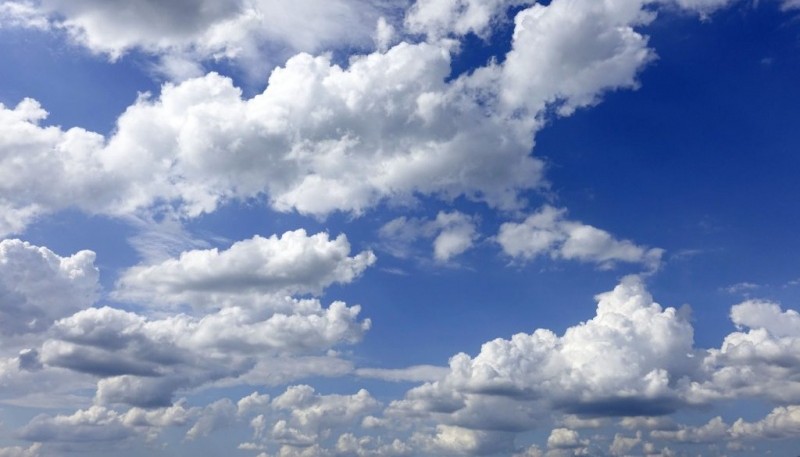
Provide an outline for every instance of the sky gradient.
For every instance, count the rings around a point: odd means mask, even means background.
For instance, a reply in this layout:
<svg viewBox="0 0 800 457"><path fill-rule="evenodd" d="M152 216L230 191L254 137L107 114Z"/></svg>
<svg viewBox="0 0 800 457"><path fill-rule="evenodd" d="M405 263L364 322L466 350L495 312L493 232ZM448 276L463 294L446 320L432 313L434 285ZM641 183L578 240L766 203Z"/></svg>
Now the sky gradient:
<svg viewBox="0 0 800 457"><path fill-rule="evenodd" d="M84 456L421 457L458 456L795 456L800 445L800 179L800 3L795 0L374 0L233 0L155 1L41 0L0 3L0 457Z"/></svg>

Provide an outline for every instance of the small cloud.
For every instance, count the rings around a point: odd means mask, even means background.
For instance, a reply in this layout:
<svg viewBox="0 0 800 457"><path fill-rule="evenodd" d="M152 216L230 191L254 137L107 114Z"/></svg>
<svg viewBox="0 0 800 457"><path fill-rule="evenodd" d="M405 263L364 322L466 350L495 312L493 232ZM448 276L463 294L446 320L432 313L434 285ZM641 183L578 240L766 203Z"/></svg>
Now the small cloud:
<svg viewBox="0 0 800 457"><path fill-rule="evenodd" d="M748 295L752 291L761 287L760 285L754 283L746 282L741 282L725 287L721 288L721 290L729 294L738 295L736 294Z"/></svg>

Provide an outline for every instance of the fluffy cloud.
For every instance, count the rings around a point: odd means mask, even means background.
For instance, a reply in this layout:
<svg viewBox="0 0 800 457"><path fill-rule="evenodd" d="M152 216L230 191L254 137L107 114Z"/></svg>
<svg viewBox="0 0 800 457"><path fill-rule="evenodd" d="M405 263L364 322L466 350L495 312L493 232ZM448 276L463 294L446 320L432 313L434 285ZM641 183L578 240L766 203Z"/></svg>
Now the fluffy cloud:
<svg viewBox="0 0 800 457"><path fill-rule="evenodd" d="M40 247L18 240L2 240L0 244L0 331L5 339L17 335L42 332L48 328L55 320L69 315L92 304L97 297L99 273L94 264L95 253L90 251L80 251L68 257L61 257L45 247Z"/></svg>
<svg viewBox="0 0 800 457"><path fill-rule="evenodd" d="M159 98L143 96L118 119L116 132L108 138L83 130L41 126L46 114L34 101L26 100L14 109L0 107L3 129L3 202L6 232L19 231L38 215L74 206L88 212L117 215L150 209L156 203L170 202L187 218L212 211L230 199L266 196L275 209L323 216L333 211L361 212L383 200L409 201L417 193L450 199L461 195L507 210L521 207L520 192L542 186L542 162L530 156L534 135L550 106L556 105L561 115L596 102L604 91L635 86L636 73L652 58L645 39L631 28L647 21L640 2L569 2L561 0L524 9L517 15L512 49L502 64L493 64L449 82L451 47L448 43L401 43L385 51L352 57L346 68L332 63L330 56L297 55L272 72L265 92L246 100L228 78L213 74L164 87ZM115 21L98 20L113 10L115 17L137 24L141 18L173 7L150 5L122 9L85 0L68 7L54 0L54 7L68 9L88 23L112 27ZM217 3L181 23L190 29L206 27L219 15L236 14L236 5ZM172 14L159 21L147 21L149 27L166 27L174 33L190 33L170 26ZM443 246L439 253L443 258L455 251ZM17 160L21 153L36 160ZM464 11L480 10L477 3Z"/></svg>
<svg viewBox="0 0 800 457"><path fill-rule="evenodd" d="M343 302L336 302L326 309L316 300L286 300L293 313L258 314L234 306L199 318L182 315L172 316L161 319L149 319L131 312L106 307L88 309L57 322L54 328L57 338L46 341L40 350L43 363L101 377L95 398L102 403L122 403L144 406L160 406L169 405L176 390L200 386L217 380L240 377L254 368L259 358L287 354L303 354L321 351L338 344L357 342L370 325L370 320L357 321L360 306L347 307Z"/></svg>
<svg viewBox="0 0 800 457"><path fill-rule="evenodd" d="M597 263L602 267L610 267L616 262L640 263L651 268L657 267L663 253L663 249L641 247L627 240L616 240L608 233L598 228L565 218L566 210L545 206L520 223L510 222L502 224L496 239L506 254L516 259L531 260L541 255L548 255L553 258Z"/></svg>
<svg viewBox="0 0 800 457"><path fill-rule="evenodd" d="M155 265L136 266L123 273L117 284L116 297L133 302L160 304L187 304L193 306L216 306L238 304L246 305L272 300L274 295L320 294L324 288L334 283L350 283L377 260L371 251L364 251L350 258L350 245L344 234L332 240L326 232L308 236L303 229L267 238L259 236L235 243L227 250L210 249L183 252L178 259L170 259Z"/></svg>
<svg viewBox="0 0 800 457"><path fill-rule="evenodd" d="M315 52L347 46L369 48L374 27L381 14L394 15L399 6L384 2L372 2L357 0L301 0L289 3L273 0L232 0L192 2L154 2L146 0L131 2L106 2L94 0L43 0L34 4L27 2L5 2L3 7L11 17L27 20L9 21L14 25L65 30L73 40L93 52L105 54L115 59L134 49L161 56L166 67L180 60L193 67L205 60L233 59L254 71L266 68L260 61L281 59L296 51Z"/></svg>
<svg viewBox="0 0 800 457"><path fill-rule="evenodd" d="M652 438L680 442L705 443L714 443L723 441L742 440L779 439L797 437L800 433L800 405L789 405L774 408L767 416L755 422L748 422L740 418L731 425L726 424L721 417L715 417L705 424L700 426L681 426L676 431L655 430L650 433Z"/></svg>
<svg viewBox="0 0 800 457"><path fill-rule="evenodd" d="M551 449L573 449L583 447L587 445L588 441L580 439L578 432L565 428L557 428L552 430L547 440L547 446Z"/></svg>
<svg viewBox="0 0 800 457"><path fill-rule="evenodd" d="M470 249L478 238L475 219L458 211L448 212L440 211L434 220L430 220L402 217L396 218L382 226L379 233L385 248L398 257L405 257L413 250L412 245L418 239L432 239L433 258L439 262L446 262Z"/></svg>
<svg viewBox="0 0 800 457"><path fill-rule="evenodd" d="M738 398L744 396L765 397L784 402L797 402L800 398L800 385L797 381L800 349L800 315L794 310L783 311L776 303L754 300L748 300L731 308L731 319L742 331L734 332L725 337L720 349L710 349L703 362L705 378L692 383L690 394L692 398L703 401L726 398Z"/></svg>
<svg viewBox="0 0 800 457"><path fill-rule="evenodd" d="M509 340L499 339L484 344L478 356L472 357L462 353L450 358L450 371L443 379L417 387L408 392L404 400L393 402L386 411L387 417L433 417L445 423L476 430L520 431L532 428L554 410L593 416L611 416L661 415L673 412L683 405L682 388L696 371L693 344L693 329L684 315L673 308L663 308L652 300L639 277L627 277L613 291L598 295L597 314L593 319L570 328L561 337L548 330L540 329L531 334L517 334Z"/></svg>
<svg viewBox="0 0 800 457"><path fill-rule="evenodd" d="M487 36L491 26L502 21L507 11L511 6L526 5L533 2L524 0L419 0L408 10L405 20L406 26L411 33L426 33L429 37L434 39L452 34L463 36L470 32L483 37Z"/></svg>
<svg viewBox="0 0 800 457"><path fill-rule="evenodd" d="M352 395L323 395L316 392L312 387L306 385L290 386L284 393L274 398L267 409L251 422L254 431L253 442L245 443L244 447L263 449L275 445L279 446L279 455L305 455L304 452L311 452L311 455L325 455L326 450L320 447L324 440L334 445L330 439L335 431L358 422L369 413L374 411L381 405L364 389ZM358 440L340 437L336 445L343 448L364 447L367 443L358 444ZM403 448L398 444L389 445L384 449Z"/></svg>

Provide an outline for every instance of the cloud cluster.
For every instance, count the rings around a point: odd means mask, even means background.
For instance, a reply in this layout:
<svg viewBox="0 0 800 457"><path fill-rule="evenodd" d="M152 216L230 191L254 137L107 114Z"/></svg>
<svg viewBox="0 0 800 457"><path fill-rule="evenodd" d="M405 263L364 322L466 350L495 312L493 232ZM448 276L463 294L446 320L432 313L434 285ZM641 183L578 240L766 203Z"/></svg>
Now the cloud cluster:
<svg viewBox="0 0 800 457"><path fill-rule="evenodd" d="M583 223L566 219L566 210L545 206L521 222L508 222L501 225L496 239L505 253L515 259L529 261L541 255L548 255L552 258L596 263L602 267L612 266L616 262L626 262L642 264L650 268L657 268L664 251L658 248L648 248L636 245L630 241L614 239L608 232Z"/></svg>
<svg viewBox="0 0 800 457"><path fill-rule="evenodd" d="M257 237L234 244L230 249L190 251L156 265L134 267L121 279L120 295L136 304L140 311L94 306L98 295L98 271L94 265L95 253L86 250L64 258L47 249L16 240L0 241L0 282L2 286L4 338L16 338L4 346L12 352L0 362L0 378L11 396L35 401L31 380L55 396L86 389L96 381L95 402L100 405L124 404L146 407L169 407L177 392L218 383L233 384L280 383L312 375L339 375L352 371L352 365L334 354L322 355L335 346L356 343L371 326L370 319L359 319L360 308L336 301L325 307L318 298L292 298L297 294L319 294L330 284L351 282L376 260L370 250L350 257L350 246L344 234L332 240L325 232L309 236L301 230L267 238ZM190 314L162 312L164 305L192 305Z"/></svg>
<svg viewBox="0 0 800 457"><path fill-rule="evenodd" d="M119 215L153 210L168 202L187 218L210 212L231 199L266 196L274 209L323 216L333 211L359 213L387 199L404 203L419 194L451 199L462 195L504 210L523 207L522 192L542 186L543 162L531 156L533 137L553 108L562 115L597 102L605 91L635 87L637 72L653 59L645 38L633 29L652 20L641 1L599 2L583 0L533 5L517 13L512 48L501 64L494 62L451 81L450 56L457 50L451 41L402 42L386 50L352 57L345 67L334 63L330 55L297 54L271 73L266 91L246 100L230 79L214 73L163 87L158 97L144 95L118 118L115 132L107 137L77 128L66 130L42 125L46 112L34 101L27 99L14 108L0 107L3 128L3 185L4 232L18 232L39 215L75 206L86 212ZM136 31L140 22L191 36L194 29L208 29L218 16L239 14L236 3L216 3L181 22L187 30L171 26L173 7L151 4L121 9L87 0L68 4L52 0L52 8L66 10L79 30L113 26L116 21L130 21ZM456 9L471 17L465 30L480 30L514 1L484 6L472 1ZM407 23L428 24L431 12L447 2L420 3L408 14ZM144 19L168 9L160 22ZM129 44L98 40L120 50ZM100 20L113 10L114 21ZM28 186L47 177L41 186ZM21 154L37 160L18 160Z"/></svg>
<svg viewBox="0 0 800 457"><path fill-rule="evenodd" d="M287 298L270 310L254 310L233 306L197 318L181 314L158 319L149 318L130 312L107 307L88 309L58 321L54 327L54 336L42 345L40 357L44 364L93 375L100 378L97 386L96 401L102 404L121 403L140 406L163 406L171 404L176 392L221 380L238 378L270 361L285 356L313 354L337 345L358 342L370 325L369 319L358 321L359 306L348 307L342 302L335 302L325 309L317 299L298 300ZM273 369L280 369L279 363Z"/></svg>
<svg viewBox="0 0 800 457"><path fill-rule="evenodd" d="M326 232L309 236L304 229L283 233L280 237L273 235L267 238L259 236L235 243L229 248L222 251L215 249L186 251L177 258L151 265L136 266L125 271L118 281L114 297L132 302L171 305L189 305L195 307L232 305L255 306L262 302L275 302L274 296L313 294L318 295L333 283L345 284L352 282L377 260L372 251L364 251L350 258L350 245L344 233L332 240Z"/></svg>

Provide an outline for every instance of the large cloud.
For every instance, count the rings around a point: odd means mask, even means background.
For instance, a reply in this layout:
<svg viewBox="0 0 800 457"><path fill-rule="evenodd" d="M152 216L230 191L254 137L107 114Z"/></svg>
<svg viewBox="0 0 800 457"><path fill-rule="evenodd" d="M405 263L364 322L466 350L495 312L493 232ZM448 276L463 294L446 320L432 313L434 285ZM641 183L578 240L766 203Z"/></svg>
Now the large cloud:
<svg viewBox="0 0 800 457"><path fill-rule="evenodd" d="M350 245L345 234L331 240L326 232L309 236L301 229L268 238L256 236L251 239L234 243L229 249L221 251L217 249L188 251L181 254L180 258L167 260L158 264L132 267L123 273L117 285L116 297L133 302L157 304L188 304L194 306L219 306L237 303L246 306L266 301L274 301L274 295L320 294L324 288L334 283L350 283L377 260L371 251L364 251L350 258Z"/></svg>
<svg viewBox="0 0 800 457"><path fill-rule="evenodd" d="M697 369L693 344L693 330L685 315L672 308L663 308L652 300L639 277L627 277L613 291L598 295L597 313L593 320L568 328L562 337L542 328L531 334L517 334L509 340L499 339L484 344L476 357L459 354L450 359L450 372L443 379L417 387L408 392L404 400L393 402L386 412L388 418L432 417L444 423L477 430L520 431L533 428L554 410L591 416L619 416L660 415L673 412L686 403L682 397L683 388Z"/></svg>
<svg viewBox="0 0 800 457"><path fill-rule="evenodd" d="M10 336L41 332L47 329L55 320L69 315L92 304L97 297L99 273L94 264L95 253L90 251L80 251L68 257L61 257L45 247L35 246L19 240L2 240L0 244L0 332L5 339Z"/></svg>
<svg viewBox="0 0 800 457"><path fill-rule="evenodd" d="M542 162L530 156L534 135L553 105L561 115L597 102L605 91L636 86L636 75L652 58L646 39L632 28L651 19L639 1L601 2L556 0L548 5L534 5L517 13L512 49L505 59L449 82L450 58L455 49L450 41L396 45L386 51L352 57L345 68L333 63L330 56L297 55L272 72L265 92L246 100L228 78L213 74L164 87L158 98L143 96L118 119L116 132L108 138L83 130L41 126L46 113L30 99L13 109L0 108L4 120L3 167L9 179L3 180L4 232L19 231L37 215L74 206L91 213L128 214L168 202L178 207L180 214L190 217L213 210L230 199L266 196L275 209L323 216L333 211L361 212L386 199L407 202L419 193L450 199L461 195L504 209L519 209L524 203L519 193L542 186ZM96 14L107 9L86 9L90 2L78 2L74 8ZM49 179L36 189L48 189L31 193L29 183L43 180L42 175ZM161 7L148 4L134 14L149 14ZM36 161L19 161L20 154L37 157ZM206 23L202 13L197 13L197 28Z"/></svg>

